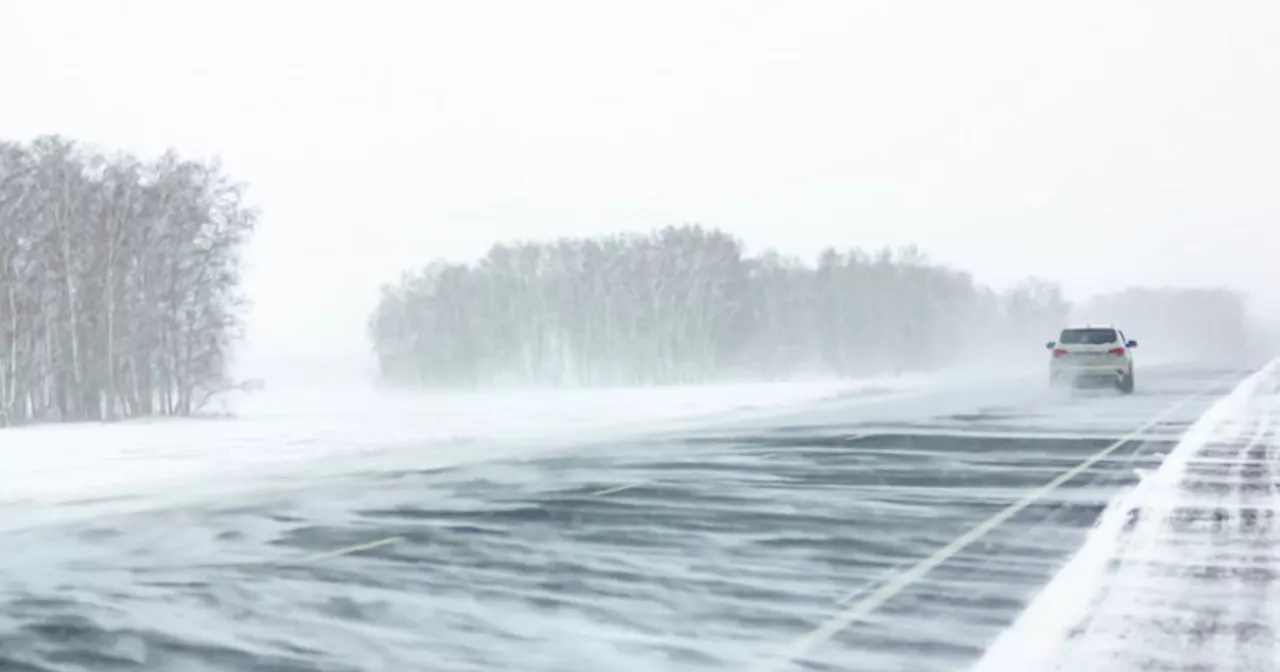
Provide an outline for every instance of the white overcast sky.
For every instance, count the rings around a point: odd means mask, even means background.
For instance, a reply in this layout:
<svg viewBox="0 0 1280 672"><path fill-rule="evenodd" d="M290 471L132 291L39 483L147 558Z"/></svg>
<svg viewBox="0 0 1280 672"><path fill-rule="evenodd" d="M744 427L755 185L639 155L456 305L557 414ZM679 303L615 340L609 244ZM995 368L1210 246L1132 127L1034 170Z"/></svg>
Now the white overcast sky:
<svg viewBox="0 0 1280 672"><path fill-rule="evenodd" d="M1062 280L1073 297L1130 283L1227 285L1250 291L1257 309L1280 315L1280 2L1259 1L802 1L383 1L0 0L0 135L14 140L51 132L149 154L171 145L194 155L219 154L264 211L251 254L252 342L258 353L364 353L364 327L379 284L435 257L473 259L497 239L589 235L693 221L730 230L756 250L770 246L809 257L822 247L917 243L933 256L1000 288L1030 273Z"/></svg>

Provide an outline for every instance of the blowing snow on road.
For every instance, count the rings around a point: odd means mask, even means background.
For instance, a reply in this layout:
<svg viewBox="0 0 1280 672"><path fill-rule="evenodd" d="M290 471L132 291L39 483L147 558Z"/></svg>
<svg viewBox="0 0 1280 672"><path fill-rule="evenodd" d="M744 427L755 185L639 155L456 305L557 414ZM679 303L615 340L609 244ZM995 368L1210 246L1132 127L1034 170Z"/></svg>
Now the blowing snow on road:
<svg viewBox="0 0 1280 672"><path fill-rule="evenodd" d="M0 104L0 672L1280 672L1280 359L1280 78L1280 3L1022 2L593 2L221 2L0 0L4 104Z"/></svg>
<svg viewBox="0 0 1280 672"><path fill-rule="evenodd" d="M727 415L665 414L646 430L611 433L602 425L570 442L501 438L425 448L398 440L358 454L307 435L307 459L281 464L253 461L191 478L235 477L236 488L182 479L159 483L143 478L101 485L91 497L34 497L6 504L0 604L0 669L46 672L140 670L584 670L964 670L1262 670L1274 665L1274 475L1280 372L1274 363L1258 371L1149 366L1140 393L1049 392L1037 381L981 385L970 381L813 391L778 406L735 404L719 391ZM182 453L134 454L84 468L98 471L151 461L241 459L211 434ZM57 428L14 431L5 448L49 442L43 452L75 450L74 442L109 436ZM118 425L136 446L170 424ZM221 422L241 443L255 431L251 420ZM441 457L471 451L476 457L422 466L424 451ZM4 454L10 480L22 465L16 451ZM74 478L74 467L31 477Z"/></svg>

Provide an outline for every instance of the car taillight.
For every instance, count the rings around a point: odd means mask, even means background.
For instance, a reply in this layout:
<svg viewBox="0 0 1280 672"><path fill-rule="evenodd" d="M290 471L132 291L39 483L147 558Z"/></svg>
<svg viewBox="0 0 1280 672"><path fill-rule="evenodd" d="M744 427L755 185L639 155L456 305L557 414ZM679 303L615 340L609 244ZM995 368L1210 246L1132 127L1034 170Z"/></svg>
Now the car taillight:
<svg viewBox="0 0 1280 672"><path fill-rule="evenodd" d="M1110 356L1123 356L1126 354L1126 350L1123 348L1115 348L1108 350L1107 354Z"/></svg>
<svg viewBox="0 0 1280 672"><path fill-rule="evenodd" d="M1066 356L1068 353L1068 351L1064 349L1054 349L1052 352L1052 356L1055 358Z"/></svg>

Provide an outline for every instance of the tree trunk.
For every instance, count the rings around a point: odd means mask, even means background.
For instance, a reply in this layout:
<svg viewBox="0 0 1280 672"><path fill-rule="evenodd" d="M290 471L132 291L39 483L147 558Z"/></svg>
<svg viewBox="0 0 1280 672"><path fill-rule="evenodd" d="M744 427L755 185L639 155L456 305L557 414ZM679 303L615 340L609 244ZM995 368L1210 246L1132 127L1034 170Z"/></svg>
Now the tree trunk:
<svg viewBox="0 0 1280 672"><path fill-rule="evenodd" d="M106 369L105 400L105 420L114 422L117 418L115 406L116 402L115 353L115 299L113 266L114 262L114 254L109 257L106 273L106 348L105 365Z"/></svg>
<svg viewBox="0 0 1280 672"><path fill-rule="evenodd" d="M74 284L69 235L64 228L62 235L62 243L64 267L64 279L67 303L71 361L70 366L70 384L75 387L78 393L81 384L80 359L78 333L77 310L75 299L75 288ZM74 412L70 407L63 412L68 415Z"/></svg>

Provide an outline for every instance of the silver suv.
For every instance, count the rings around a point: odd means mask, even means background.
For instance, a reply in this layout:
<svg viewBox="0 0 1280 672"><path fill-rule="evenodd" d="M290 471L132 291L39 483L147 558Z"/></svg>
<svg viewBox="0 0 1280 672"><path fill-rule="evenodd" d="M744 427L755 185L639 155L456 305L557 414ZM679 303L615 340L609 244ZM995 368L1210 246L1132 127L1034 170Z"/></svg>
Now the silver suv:
<svg viewBox="0 0 1280 672"><path fill-rule="evenodd" d="M1131 349L1138 347L1136 341L1127 339L1122 331L1112 325L1087 325L1063 329L1058 340L1047 343L1045 347L1051 351L1050 370L1050 385L1098 382L1113 384L1123 393L1130 394L1134 391L1134 362Z"/></svg>

